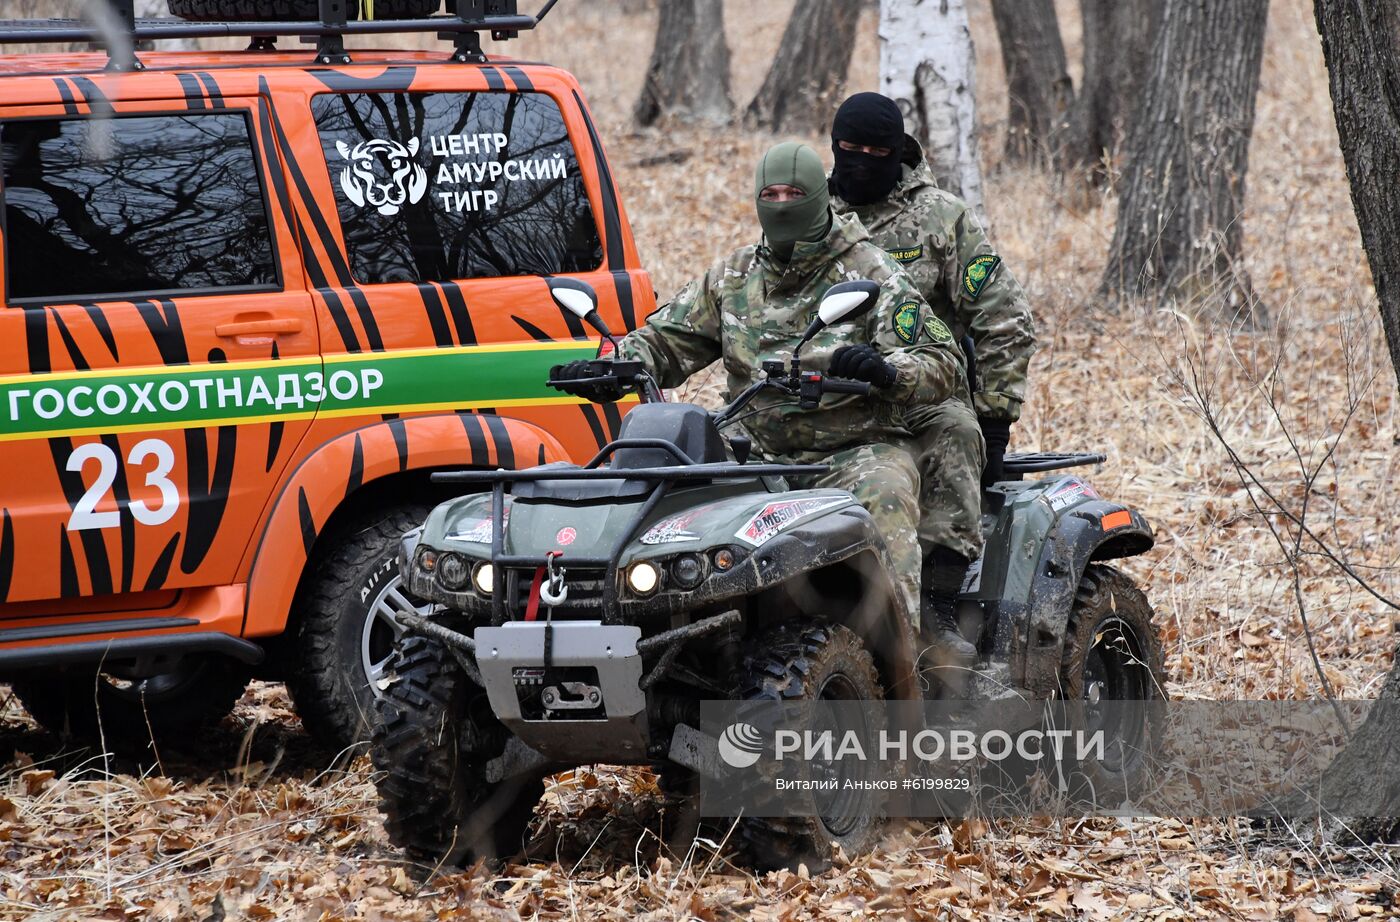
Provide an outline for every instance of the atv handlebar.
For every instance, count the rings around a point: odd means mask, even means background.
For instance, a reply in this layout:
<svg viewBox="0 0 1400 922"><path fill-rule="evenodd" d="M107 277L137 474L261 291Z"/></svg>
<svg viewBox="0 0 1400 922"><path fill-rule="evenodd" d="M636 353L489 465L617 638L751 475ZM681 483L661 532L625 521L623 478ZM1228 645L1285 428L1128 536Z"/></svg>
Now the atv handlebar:
<svg viewBox="0 0 1400 922"><path fill-rule="evenodd" d="M763 378L757 380L725 407L714 414L714 421L719 428L734 420L738 413L760 392L766 389L776 389L796 399L801 409L816 408L825 394L867 396L872 392L870 383L849 379L828 377L820 372L802 370L798 358L789 362L770 360L762 362ZM613 385L623 392L637 391L645 402L661 402L664 398L642 362L631 360L596 359L587 363L591 376L581 378L549 379L547 387L571 393L597 385Z"/></svg>

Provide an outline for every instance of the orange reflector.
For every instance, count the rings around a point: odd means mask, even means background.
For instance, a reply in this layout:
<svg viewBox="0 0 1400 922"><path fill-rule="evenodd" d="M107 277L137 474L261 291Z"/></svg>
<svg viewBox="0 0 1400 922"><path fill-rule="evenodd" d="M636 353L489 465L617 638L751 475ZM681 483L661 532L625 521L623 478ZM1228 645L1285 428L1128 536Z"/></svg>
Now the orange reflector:
<svg viewBox="0 0 1400 922"><path fill-rule="evenodd" d="M1120 527L1126 526L1131 524L1131 514L1125 510L1120 510L1101 517L1101 526L1104 531L1111 530Z"/></svg>

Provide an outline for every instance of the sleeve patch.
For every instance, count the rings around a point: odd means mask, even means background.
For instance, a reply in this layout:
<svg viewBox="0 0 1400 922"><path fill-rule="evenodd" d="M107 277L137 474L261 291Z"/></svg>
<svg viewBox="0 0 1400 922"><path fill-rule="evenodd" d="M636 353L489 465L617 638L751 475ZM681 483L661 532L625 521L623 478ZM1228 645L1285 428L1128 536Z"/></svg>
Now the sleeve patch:
<svg viewBox="0 0 1400 922"><path fill-rule="evenodd" d="M922 243L914 246L893 248L888 250L889 255L898 262L906 265L920 259L923 255L923 248Z"/></svg>
<svg viewBox="0 0 1400 922"><path fill-rule="evenodd" d="M899 306L894 314L892 324L894 331L899 339L907 344L912 344L918 335L919 303L911 301Z"/></svg>
<svg viewBox="0 0 1400 922"><path fill-rule="evenodd" d="M935 316L930 316L923 325L924 332L935 345L945 346L951 344L954 339L952 332L942 320Z"/></svg>
<svg viewBox="0 0 1400 922"><path fill-rule="evenodd" d="M967 264L962 281L963 294L970 300L977 300L1001 262L1000 257L992 254L983 254L974 258Z"/></svg>

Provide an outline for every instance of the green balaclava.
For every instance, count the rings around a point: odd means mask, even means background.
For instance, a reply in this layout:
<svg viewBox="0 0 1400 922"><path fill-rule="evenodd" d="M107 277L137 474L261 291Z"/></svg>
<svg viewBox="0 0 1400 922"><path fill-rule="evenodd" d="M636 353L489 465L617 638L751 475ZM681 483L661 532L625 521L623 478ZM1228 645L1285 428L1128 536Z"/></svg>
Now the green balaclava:
<svg viewBox="0 0 1400 922"><path fill-rule="evenodd" d="M829 195L824 167L818 154L807 146L794 142L784 142L770 149L761 160L756 171L755 195L758 217L771 250L780 261L787 263L797 242L821 240L830 228ZM793 185L803 190L806 195L794 201L779 203L762 201L759 196L763 189L774 184Z"/></svg>

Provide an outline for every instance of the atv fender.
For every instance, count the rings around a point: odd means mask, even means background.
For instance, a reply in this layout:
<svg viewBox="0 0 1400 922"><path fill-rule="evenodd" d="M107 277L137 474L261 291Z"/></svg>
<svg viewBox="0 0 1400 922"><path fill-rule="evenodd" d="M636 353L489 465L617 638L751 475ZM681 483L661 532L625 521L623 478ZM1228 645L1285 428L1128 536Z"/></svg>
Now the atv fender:
<svg viewBox="0 0 1400 922"><path fill-rule="evenodd" d="M917 652L912 626L915 616L906 611L902 594L891 577L892 567L877 526L864 508L854 504L831 514L818 516L759 546L747 562L751 581L747 591L757 597L749 610L758 614L760 620L778 620L796 612L818 612L852 629L871 652L888 699L921 700L916 663Z"/></svg>
<svg viewBox="0 0 1400 922"><path fill-rule="evenodd" d="M987 622L998 625L993 647L996 655L1006 657L1012 680L1039 699L1048 698L1057 690L1065 633L1080 580L1089 562L1140 555L1156 543L1151 527L1138 512L1109 501L1093 499L1033 525L1020 544L1021 549L1035 548L1037 524L1044 526L1038 553L1011 553L999 596L987 606L995 608Z"/></svg>

